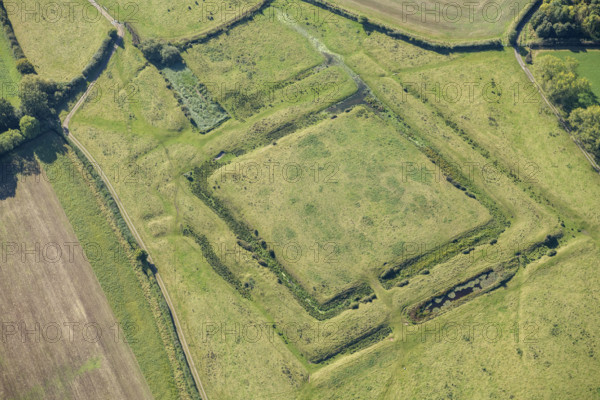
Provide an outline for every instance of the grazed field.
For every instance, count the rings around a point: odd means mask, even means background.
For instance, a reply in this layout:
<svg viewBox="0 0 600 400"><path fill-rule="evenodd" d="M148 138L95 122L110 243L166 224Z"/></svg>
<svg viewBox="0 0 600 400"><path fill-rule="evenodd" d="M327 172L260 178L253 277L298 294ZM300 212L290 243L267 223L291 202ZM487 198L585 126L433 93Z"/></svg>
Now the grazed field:
<svg viewBox="0 0 600 400"><path fill-rule="evenodd" d="M169 84L126 38L97 83L101 95L88 100L75 116L69 128L102 165L147 246L171 294L202 381L211 399L305 399L594 398L598 393L597 297L595 291L600 221L597 211L598 177L542 103L510 51L439 54L364 28L361 24L300 1L275 0L264 13L181 53L187 68ZM177 398L184 380L173 362L174 354L160 326L149 324L157 310L138 307L152 278L137 289L130 279L142 273L128 262L106 269L107 260L91 262L118 320L132 321L145 329L130 346L155 398ZM426 20L443 18L425 25L418 10L405 9L413 3L358 2L339 0L340 4L397 27L447 41L500 37L523 4L473 4L474 21L447 21L454 4L439 3L440 10L426 13ZM216 26L215 18L196 31L195 13L214 4L147 2L140 21L125 16L143 36L179 39ZM54 181L54 188L78 237L97 237L109 244L105 210L87 208L91 194ZM218 125L191 90L203 86L231 117ZM215 128L200 135L177 102L174 88L195 108L195 117ZM480 15L497 5L504 14L492 24ZM439 243L450 244L451 252L426 252ZM432 9L437 3L412 4Z"/></svg>
<svg viewBox="0 0 600 400"><path fill-rule="evenodd" d="M357 281L361 276L381 270L384 263L403 256L408 248L417 244L424 249L432 249L487 221L491 217L485 208L448 182L442 172L397 130L372 112L359 108L353 112L319 124L279 140L276 144L235 159L217 171L208 179L215 196L224 199L237 217L247 222L274 250L277 258L318 298L324 299Z"/></svg>
<svg viewBox="0 0 600 400"><path fill-rule="evenodd" d="M205 32L247 13L250 8L259 3L258 0L247 1L233 0L228 0L221 2L198 1L180 2L171 2L163 0L147 0L132 2L125 0L102 0L97 3L107 8L111 14L120 21L126 21L133 25L139 35L144 38L151 37L169 39L181 39Z"/></svg>
<svg viewBox="0 0 600 400"><path fill-rule="evenodd" d="M124 50L119 50L98 83L103 87L127 87L132 83L136 89L130 92L124 90L117 103L112 96L103 96L96 102L86 103L70 124L71 130L87 147L105 170L118 167L118 178L111 174L110 178L149 249L174 302L203 384L212 398L243 398L255 394L258 398L293 391L306 379L306 373L301 363L267 329L270 319L252 304L243 299L215 273L191 240L181 235L180 224L190 221L211 230L219 220L203 203L189 192L183 175L194 163L211 156L216 149L201 150L212 141L232 142L232 137L247 126L230 120L205 136L193 131L163 80L154 67L148 67L139 72L144 62L140 53L127 42ZM247 340L246 332L257 324L265 328L257 340ZM150 98L158 113L150 113L143 105ZM127 102L124 94L134 94ZM228 329L234 329L233 334L225 334Z"/></svg>
<svg viewBox="0 0 600 400"><path fill-rule="evenodd" d="M7 12L14 29L17 38L26 56L35 67L38 74L45 78L55 80L60 82L69 80L81 73L99 47L111 27L107 20L86 0L76 0L72 2L55 2L51 0L26 0L21 2L6 3Z"/></svg>
<svg viewBox="0 0 600 400"><path fill-rule="evenodd" d="M3 337L0 343L0 358L2 366L0 377L0 397L5 398L33 398L56 399L80 397L91 398L110 398L151 399L150 391L135 358L124 337L123 332L84 253L90 258L90 249L98 243L79 241L46 175L42 174L39 164L29 153L27 158L15 157L14 162L21 164L26 172L4 177L0 215L3 222L0 228L3 256L1 265L0 316L3 327ZM99 251L109 252L114 249L103 248Z"/></svg>
<svg viewBox="0 0 600 400"><path fill-rule="evenodd" d="M595 377L600 373L597 362L598 334L592 327L598 323L598 314L589 311L598 306L598 298L593 292L599 278L595 271L598 249L589 237L584 237L569 245L554 258L545 258L520 271L505 288L478 298L454 311L422 325L397 325L393 341L385 341L322 369L311 376L311 382L305 386L300 399L413 398L443 399L456 398L551 398L557 396L567 398L596 398L599 390ZM572 363L574 356L579 362Z"/></svg>

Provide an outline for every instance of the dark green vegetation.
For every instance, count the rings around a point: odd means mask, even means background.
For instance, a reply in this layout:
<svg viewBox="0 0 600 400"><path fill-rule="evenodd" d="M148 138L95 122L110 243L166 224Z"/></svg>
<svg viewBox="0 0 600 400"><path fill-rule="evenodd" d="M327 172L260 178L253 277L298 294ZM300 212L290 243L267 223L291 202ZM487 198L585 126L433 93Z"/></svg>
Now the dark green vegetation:
<svg viewBox="0 0 600 400"><path fill-rule="evenodd" d="M581 77L585 78L589 81L591 90L597 98L600 97L600 70L597 65L600 65L600 50L577 48L573 50L543 51L545 50L536 51L536 58L546 55L551 55L564 60L568 57L576 60L575 72Z"/></svg>
<svg viewBox="0 0 600 400"><path fill-rule="evenodd" d="M596 41L600 40L600 5L597 1L583 0L544 0L538 11L533 16L531 20L531 24L538 37L545 39L551 38L568 39L580 38L585 39L590 39Z"/></svg>
<svg viewBox="0 0 600 400"><path fill-rule="evenodd" d="M554 103L562 107L568 117L568 122L573 129L577 137L592 154L600 157L600 113L600 107L596 96L589 81L586 77L580 77L577 71L578 61L572 57L559 58L552 55L543 55L536 60L536 68L542 80L543 87L549 98ZM597 78L595 73L592 78Z"/></svg>
<svg viewBox="0 0 600 400"><path fill-rule="evenodd" d="M190 120L193 125L198 128L201 133L206 133L227 119L228 115L219 104L213 101L205 86L200 83L192 71L185 64L180 63L173 65L164 67L161 72L174 92L178 102L181 106L184 113Z"/></svg>

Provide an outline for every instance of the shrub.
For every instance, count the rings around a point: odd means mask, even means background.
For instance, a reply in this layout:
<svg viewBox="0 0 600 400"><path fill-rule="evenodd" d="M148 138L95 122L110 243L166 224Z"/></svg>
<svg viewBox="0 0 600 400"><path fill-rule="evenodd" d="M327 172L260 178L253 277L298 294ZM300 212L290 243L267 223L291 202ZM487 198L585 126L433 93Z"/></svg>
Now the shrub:
<svg viewBox="0 0 600 400"><path fill-rule="evenodd" d="M18 119L14 108L12 104L7 100L3 98L0 98L0 133L10 129L14 129L18 127Z"/></svg>
<svg viewBox="0 0 600 400"><path fill-rule="evenodd" d="M23 136L27 139L32 139L38 136L42 131L40 122L34 117L26 115L21 118L20 123L20 129Z"/></svg>
<svg viewBox="0 0 600 400"><path fill-rule="evenodd" d="M19 72L23 75L30 74L35 74L36 72L34 67L31 63L27 58L22 58L16 61L16 67Z"/></svg>
<svg viewBox="0 0 600 400"><path fill-rule="evenodd" d="M40 119L49 118L53 113L53 106L54 94L56 91L56 84L45 80L35 76L30 75L23 78L19 95L21 102L21 107L25 115L30 115Z"/></svg>
<svg viewBox="0 0 600 400"><path fill-rule="evenodd" d="M142 52L148 61L158 66L170 65L181 61L181 57L177 48L162 41L154 39L145 39L140 43L139 47Z"/></svg>
<svg viewBox="0 0 600 400"><path fill-rule="evenodd" d="M18 130L12 129L0 134L0 154L2 154L12 150L24 141L24 138Z"/></svg>
<svg viewBox="0 0 600 400"><path fill-rule="evenodd" d="M600 106L596 105L585 108L578 108L572 111L569 117L569 123L573 128L578 139L583 143L587 150L593 152L596 156L600 156Z"/></svg>

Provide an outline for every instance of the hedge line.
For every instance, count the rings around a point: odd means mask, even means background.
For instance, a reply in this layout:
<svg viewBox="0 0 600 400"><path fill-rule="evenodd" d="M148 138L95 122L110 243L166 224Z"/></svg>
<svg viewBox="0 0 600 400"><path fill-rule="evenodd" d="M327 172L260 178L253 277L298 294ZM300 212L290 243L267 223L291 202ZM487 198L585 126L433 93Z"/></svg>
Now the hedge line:
<svg viewBox="0 0 600 400"><path fill-rule="evenodd" d="M558 50L562 48L566 49L570 49L574 47L581 47L593 49L597 49L600 48L600 43L588 40L582 39L565 39L553 38L541 39L533 39L526 44L533 49L539 49L548 48L554 50Z"/></svg>
<svg viewBox="0 0 600 400"><path fill-rule="evenodd" d="M202 400L199 392L197 388L186 357L178 337L175 327L175 322L167 303L161 291L156 279L149 279L152 295L158 300L159 306L163 320L169 332L174 348L179 365L183 372L184 378L184 382L186 386L187 392L190 396L192 400Z"/></svg>
<svg viewBox="0 0 600 400"><path fill-rule="evenodd" d="M139 248L138 244L121 215L118 206L104 182L92 164L79 148L66 136L64 136L66 141L67 141L82 164L85 170L91 178L97 190L100 194L105 204L111 212L115 220L117 227L130 246L130 250L134 251Z"/></svg>
<svg viewBox="0 0 600 400"><path fill-rule="evenodd" d="M363 25L366 29L376 31L396 39L404 40L413 45L426 49L442 53L455 52L464 52L500 49L503 48L502 40L498 38L467 42L461 42L453 43L427 39L412 33L389 27L379 22L375 22L365 18ZM329 2L325 0L301 0L351 20L358 22L361 16Z"/></svg>
<svg viewBox="0 0 600 400"><path fill-rule="evenodd" d="M506 36L509 44L514 46L518 44L517 42L519 34L521 30L527 22L532 16L539 7L542 4L543 0L533 0L524 7L520 12L515 20L510 26Z"/></svg>
<svg viewBox="0 0 600 400"><path fill-rule="evenodd" d="M109 30L108 35L103 41L100 47L96 52L92 58L83 70L82 75L85 79L89 80L91 75L98 70L104 60L105 60L112 50L114 42L116 41L118 37L116 29L113 28Z"/></svg>
<svg viewBox="0 0 600 400"><path fill-rule="evenodd" d="M191 37L178 40L172 44L176 46L182 51L187 49L196 44L202 43L216 37L241 23L245 22L254 18L255 14L261 11L270 5L275 0L261 0L258 4L248 9L248 11L241 14L229 21L223 24L213 28L204 33L195 35Z"/></svg>
<svg viewBox="0 0 600 400"><path fill-rule="evenodd" d="M0 22L3 25L5 34L9 42L15 59L19 59L26 58L24 53L17 39L15 34L11 23L8 17L7 12L4 6L4 2L0 0Z"/></svg>

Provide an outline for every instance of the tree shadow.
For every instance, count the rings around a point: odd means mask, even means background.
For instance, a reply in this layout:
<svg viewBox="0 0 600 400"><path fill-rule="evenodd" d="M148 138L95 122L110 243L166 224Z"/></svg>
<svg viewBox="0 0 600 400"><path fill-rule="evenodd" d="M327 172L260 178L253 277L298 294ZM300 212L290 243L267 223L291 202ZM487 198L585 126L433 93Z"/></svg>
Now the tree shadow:
<svg viewBox="0 0 600 400"><path fill-rule="evenodd" d="M16 149L0 157L0 201L5 199L14 197L20 181L24 181L27 179L43 180L50 181L50 178L39 164L39 160L45 164L51 164L57 160L59 154L66 152L66 145L63 139L59 137L56 133L49 131L32 140L20 146Z"/></svg>

